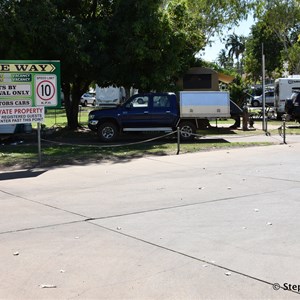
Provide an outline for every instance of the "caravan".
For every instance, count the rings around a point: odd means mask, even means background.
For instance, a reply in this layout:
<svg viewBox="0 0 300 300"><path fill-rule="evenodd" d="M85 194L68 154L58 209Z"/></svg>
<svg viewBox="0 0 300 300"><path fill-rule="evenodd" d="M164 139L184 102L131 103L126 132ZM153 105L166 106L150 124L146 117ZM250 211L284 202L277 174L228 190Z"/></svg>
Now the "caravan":
<svg viewBox="0 0 300 300"><path fill-rule="evenodd" d="M300 75L293 75L292 77L286 78L280 78L275 80L275 110L277 114L277 119L279 119L280 120L282 116L285 112L285 104L287 99L291 98L292 93L297 90L300 90Z"/></svg>

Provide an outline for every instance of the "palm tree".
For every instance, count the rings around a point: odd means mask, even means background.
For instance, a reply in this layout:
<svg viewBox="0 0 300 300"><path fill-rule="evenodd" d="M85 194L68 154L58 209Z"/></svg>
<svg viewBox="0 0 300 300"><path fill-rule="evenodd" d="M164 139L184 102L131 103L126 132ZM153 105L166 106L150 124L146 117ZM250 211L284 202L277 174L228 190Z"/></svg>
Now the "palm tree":
<svg viewBox="0 0 300 300"><path fill-rule="evenodd" d="M222 49L219 53L217 59L218 64L222 67L225 68L231 67L232 69L233 63L233 62L232 58L228 56L225 49Z"/></svg>
<svg viewBox="0 0 300 300"><path fill-rule="evenodd" d="M239 36L235 33L234 33L230 35L229 36L226 42L225 47L226 49L230 49L228 51L228 56L232 58L233 59L235 58L237 61L237 69L241 71L240 68L240 55L241 55L243 59L243 54L245 50L245 45L246 39L243 35Z"/></svg>

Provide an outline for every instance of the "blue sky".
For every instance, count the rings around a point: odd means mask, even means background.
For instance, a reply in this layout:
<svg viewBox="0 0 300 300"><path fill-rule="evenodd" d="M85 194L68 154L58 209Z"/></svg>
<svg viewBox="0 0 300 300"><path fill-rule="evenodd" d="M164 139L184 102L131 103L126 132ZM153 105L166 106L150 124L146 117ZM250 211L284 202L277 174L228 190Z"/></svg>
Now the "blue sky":
<svg viewBox="0 0 300 300"><path fill-rule="evenodd" d="M213 40L212 46L206 46L205 51L204 55L202 51L201 56L204 60L212 62L216 60L219 53L222 49L225 49L225 45L221 42L219 37L215 37ZM247 37L249 35L251 26L254 24L253 16L251 15L250 15L247 20L242 21L239 26L227 32L224 32L223 35L226 38L230 34L234 33L234 32L238 35L243 35Z"/></svg>

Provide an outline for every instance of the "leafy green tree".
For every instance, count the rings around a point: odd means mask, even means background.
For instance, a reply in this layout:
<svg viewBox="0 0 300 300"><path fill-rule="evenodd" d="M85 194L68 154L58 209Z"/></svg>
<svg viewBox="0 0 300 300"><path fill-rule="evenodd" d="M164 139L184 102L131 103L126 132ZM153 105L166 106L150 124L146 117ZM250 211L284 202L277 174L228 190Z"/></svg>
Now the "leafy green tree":
<svg viewBox="0 0 300 300"><path fill-rule="evenodd" d="M231 83L229 85L230 98L242 108L246 102L248 97L247 92L248 87L247 83L243 80L242 80L241 76L237 75L235 80Z"/></svg>
<svg viewBox="0 0 300 300"><path fill-rule="evenodd" d="M162 89L175 80L176 74L180 74L191 65L196 52L204 46L204 38L199 28L194 26L193 18L188 14L187 6L185 0L170 4L166 7L162 7L160 0L139 1L135 0L48 0L44 1L26 0L21 1L15 0L8 1L0 0L1 6L3 12L1 20L1 36L3 37L0 49L2 57L8 59L57 59L61 60L62 80L62 88L64 92L68 126L73 129L78 128L78 109L81 95L86 91L91 82L95 81L101 85L116 84L128 87L133 86L143 90Z"/></svg>
<svg viewBox="0 0 300 300"><path fill-rule="evenodd" d="M295 74L300 74L300 42L296 42L298 43L293 44L293 46L288 49L288 53L289 61L292 62L292 67L294 71Z"/></svg>
<svg viewBox="0 0 300 300"><path fill-rule="evenodd" d="M300 10L299 1L295 0L268 0L266 4L266 11L264 15L264 20L276 35L278 39L282 42L285 52L293 43L293 31L297 24L300 20Z"/></svg>
<svg viewBox="0 0 300 300"><path fill-rule="evenodd" d="M212 0L188 0L190 8L193 13L197 14L198 18L198 26L203 29L207 42L209 42L212 37L217 35L221 36L224 34L224 30L230 29L234 26L238 25L239 21L247 18L248 13L256 6L257 0L232 0L228 1Z"/></svg>
<svg viewBox="0 0 300 300"><path fill-rule="evenodd" d="M255 81L258 80L262 73L262 45L263 45L265 57L265 64L266 74L271 77L274 70L281 67L281 53L283 49L283 45L278 39L274 32L270 29L267 23L263 21L259 21L254 25L252 27L250 36L247 38L245 56L245 72L250 75Z"/></svg>
<svg viewBox="0 0 300 300"><path fill-rule="evenodd" d="M56 9L56 20L59 28L54 32L58 34L58 46L56 50L61 61L62 69L62 87L65 97L65 103L68 122L68 128L75 129L79 126L78 121L78 111L81 95L86 91L93 80L97 77L105 77L103 71L110 62L109 54L110 50L106 42L107 36L109 32L109 21L111 17L111 1L107 0L99 0L87 1L75 0L69 1L57 0L53 2Z"/></svg>
<svg viewBox="0 0 300 300"><path fill-rule="evenodd" d="M187 7L185 1L180 1L175 4L170 2L167 8L162 8L161 1L154 0L148 1L125 0L121 1L116 1L113 6L112 17L110 21L110 36L108 41L112 63L107 71L107 79L112 83L128 87L132 86L143 90L166 89L172 82L174 75L181 73L191 64L197 51L204 46L204 38L201 32L193 26L193 20L188 14ZM101 84L101 80L97 79L97 82Z"/></svg>
<svg viewBox="0 0 300 300"><path fill-rule="evenodd" d="M89 85L98 73L100 69L100 60L102 66L108 62L107 53L110 51L103 45L102 51L95 51L94 45L102 42L108 29L106 20L109 16L110 6L110 1L87 1L74 0L70 1L54 0L39 1L29 0L20 1L16 0L7 1L1 0L1 7L2 11L1 18L1 30L2 42L0 48L0 53L3 59L44 59L46 60L57 59L61 61L62 80L62 88L65 95L65 102L69 128L75 129L79 126L78 121L78 110L80 97L87 89Z"/></svg>
<svg viewBox="0 0 300 300"><path fill-rule="evenodd" d="M210 0L172 0L168 1L156 0L49 0L42 1L30 0L0 0L0 31L1 37L0 54L3 59L57 59L61 61L62 79L62 88L65 95L65 102L69 128L74 129L78 127L78 110L81 94L85 92L90 84L95 81L101 85L107 85L113 83L126 86L133 86L143 89L165 89L194 62L196 53L203 48L212 35L222 31L223 27L229 24L233 24L245 16L253 1L247 0L234 0L228 1Z"/></svg>
<svg viewBox="0 0 300 300"><path fill-rule="evenodd" d="M279 42L281 42L283 51L282 52L282 57L281 62L285 60L289 61L290 71L292 73L296 72L297 58L295 62L290 56L291 52L290 50L297 41L297 37L299 33L300 19L300 6L298 0L266 0L261 2L260 9L257 13L258 18L265 23L267 30L272 32L276 37Z"/></svg>

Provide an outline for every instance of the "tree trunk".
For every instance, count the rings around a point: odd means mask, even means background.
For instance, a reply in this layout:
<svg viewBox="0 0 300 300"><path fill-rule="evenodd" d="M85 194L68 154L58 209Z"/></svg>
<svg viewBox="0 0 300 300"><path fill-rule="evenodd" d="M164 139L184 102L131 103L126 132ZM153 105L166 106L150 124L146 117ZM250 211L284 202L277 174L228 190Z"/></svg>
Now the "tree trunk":
<svg viewBox="0 0 300 300"><path fill-rule="evenodd" d="M70 83L68 83L63 85L63 91L65 95L65 105L67 118L68 128L72 130L75 130L80 127L80 125L78 119L79 108L80 100L82 94L87 91L89 84L78 79L74 82L72 83L72 90L70 89L71 85Z"/></svg>
<svg viewBox="0 0 300 300"><path fill-rule="evenodd" d="M71 98L71 94L70 83L67 83L63 82L62 85L62 89L64 96L64 103L66 112L67 120L67 121L69 125L69 121L71 113L71 105L72 107Z"/></svg>
<svg viewBox="0 0 300 300"><path fill-rule="evenodd" d="M248 130L249 114L248 109L246 105L244 105L243 110L243 131L247 131Z"/></svg>
<svg viewBox="0 0 300 300"><path fill-rule="evenodd" d="M72 130L76 130L79 126L78 118L79 106L80 105L76 105L75 106L74 101L72 96L72 106L71 104L70 109L67 115L68 123L68 128ZM79 102L78 100L77 102Z"/></svg>

